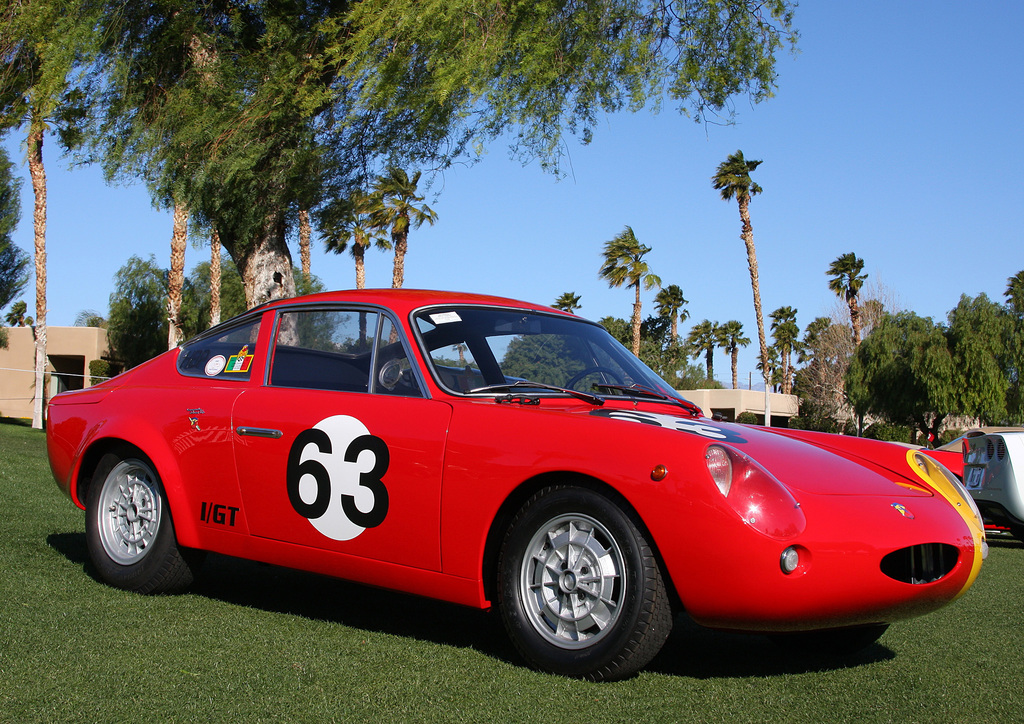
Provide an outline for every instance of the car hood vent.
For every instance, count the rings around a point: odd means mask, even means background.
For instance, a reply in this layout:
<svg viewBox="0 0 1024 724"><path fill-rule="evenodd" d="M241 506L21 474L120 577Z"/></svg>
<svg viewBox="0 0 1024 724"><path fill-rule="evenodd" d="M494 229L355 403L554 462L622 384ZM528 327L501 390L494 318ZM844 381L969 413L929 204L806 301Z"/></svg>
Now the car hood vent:
<svg viewBox="0 0 1024 724"><path fill-rule="evenodd" d="M952 571L958 561L959 551L955 546L941 543L927 543L908 547L889 553L881 560L881 570L884 574L898 581L915 585L930 583L939 580Z"/></svg>

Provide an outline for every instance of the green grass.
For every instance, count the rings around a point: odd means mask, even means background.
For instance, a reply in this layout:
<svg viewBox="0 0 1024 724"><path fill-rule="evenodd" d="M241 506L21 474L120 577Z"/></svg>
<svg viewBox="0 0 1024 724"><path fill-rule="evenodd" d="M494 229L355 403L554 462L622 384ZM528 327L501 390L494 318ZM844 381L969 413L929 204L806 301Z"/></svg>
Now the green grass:
<svg viewBox="0 0 1024 724"><path fill-rule="evenodd" d="M494 616L480 612L219 556L210 556L191 594L172 597L145 597L112 589L94 579L85 551L83 514L60 493L49 474L43 433L20 426L0 423L0 722L228 722L361 721L484 722L488 721L577 722L689 721L696 722L1012 722L1024 719L1024 546L1015 541L996 541L977 583L961 600L929 616L893 625L876 646L842 661L783 653L763 638L707 632L680 619L663 653L637 678L610 684L591 684L533 672L520 665Z"/></svg>

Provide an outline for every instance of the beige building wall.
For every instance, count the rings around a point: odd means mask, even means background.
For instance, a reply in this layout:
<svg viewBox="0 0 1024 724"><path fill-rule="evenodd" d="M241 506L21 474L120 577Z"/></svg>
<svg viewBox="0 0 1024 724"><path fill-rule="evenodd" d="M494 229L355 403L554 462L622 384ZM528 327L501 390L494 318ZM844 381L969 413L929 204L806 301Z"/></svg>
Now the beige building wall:
<svg viewBox="0 0 1024 724"><path fill-rule="evenodd" d="M740 389L704 389L702 390L684 390L678 391L684 398L700 406L708 417L719 415L726 420L734 421L741 412L750 412L759 416L762 423L765 412L765 392ZM788 426L788 419L798 414L798 396L778 393L769 393L769 400L772 424L776 426Z"/></svg>
<svg viewBox="0 0 1024 724"><path fill-rule="evenodd" d="M90 386L89 371L90 361L104 358L108 353L107 333L105 329L89 327L51 327L47 327L47 399L62 391ZM30 327L7 328L8 348L0 350L0 417L32 418L35 381L34 369L35 351L33 333Z"/></svg>

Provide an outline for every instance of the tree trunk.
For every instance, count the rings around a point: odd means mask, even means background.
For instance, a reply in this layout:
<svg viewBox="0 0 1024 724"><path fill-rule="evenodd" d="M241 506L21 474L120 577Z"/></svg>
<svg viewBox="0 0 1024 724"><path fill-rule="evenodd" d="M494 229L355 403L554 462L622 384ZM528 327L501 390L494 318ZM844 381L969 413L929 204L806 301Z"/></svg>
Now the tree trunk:
<svg viewBox="0 0 1024 724"><path fill-rule="evenodd" d="M392 288L397 289L402 288L404 281L404 261L407 250L407 232L394 232L392 236L394 247L393 281Z"/></svg>
<svg viewBox="0 0 1024 724"><path fill-rule="evenodd" d="M46 259L45 238L46 234L47 194L45 171L43 163L43 130L40 124L33 123L28 136L28 160L34 196L34 248L36 281L35 296L36 307L35 322L33 329L35 344L35 358L34 367L35 377L32 426L35 430L43 428L45 397L45 374L47 359L47 340Z"/></svg>
<svg viewBox="0 0 1024 724"><path fill-rule="evenodd" d="M283 219L275 215L267 220L260 236L243 247L233 240L230 244L226 237L222 241L236 263L242 279L248 309L268 301L295 296L296 290L292 267L292 261L285 237L285 227Z"/></svg>
<svg viewBox="0 0 1024 724"><path fill-rule="evenodd" d="M769 358L765 335L758 275L758 268L751 224L749 214L749 197L740 197L738 201L742 227L741 237L745 243L751 280L753 298L765 389L765 425L770 427L770 389L769 380L770 374L768 362Z"/></svg>
<svg viewBox="0 0 1024 724"><path fill-rule="evenodd" d="M310 216L308 210L299 210L299 242L301 271L304 278L308 281L310 276L310 241L311 235Z"/></svg>
<svg viewBox="0 0 1024 724"><path fill-rule="evenodd" d="M738 347L733 347L731 351L732 386L733 389L738 389Z"/></svg>
<svg viewBox="0 0 1024 724"><path fill-rule="evenodd" d="M640 283L638 279L636 286L636 296L633 309L632 322L632 352L635 356L639 356L641 329L641 308Z"/></svg>
<svg viewBox="0 0 1024 724"><path fill-rule="evenodd" d="M706 368L707 378L709 382L714 379L713 374L713 356L714 346L709 346L706 350Z"/></svg>
<svg viewBox="0 0 1024 724"><path fill-rule="evenodd" d="M214 230L211 236L210 290L211 305L210 318L210 327L214 326L220 323L221 319L221 245L218 233Z"/></svg>
<svg viewBox="0 0 1024 724"><path fill-rule="evenodd" d="M170 265L168 280L168 349L175 349L182 341L183 335L180 316L184 278L185 257L187 240L188 210L186 206L180 203L175 203L173 214L173 227L172 231Z"/></svg>
<svg viewBox="0 0 1024 724"><path fill-rule="evenodd" d="M850 312L851 321L852 337L854 348L858 347L861 341L861 325L860 312L857 297L854 293L853 295L848 295L848 304Z"/></svg>
<svg viewBox="0 0 1024 724"><path fill-rule="evenodd" d="M361 244L358 240L353 239L354 246L353 249L353 254L355 261L356 285L356 289L365 289L365 261L364 259L366 247Z"/></svg>

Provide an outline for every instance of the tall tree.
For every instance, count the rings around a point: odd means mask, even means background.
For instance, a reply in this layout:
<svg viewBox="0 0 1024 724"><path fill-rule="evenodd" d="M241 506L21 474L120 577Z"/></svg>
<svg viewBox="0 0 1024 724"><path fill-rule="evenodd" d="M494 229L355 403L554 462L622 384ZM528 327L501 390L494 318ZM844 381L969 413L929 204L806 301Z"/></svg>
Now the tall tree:
<svg viewBox="0 0 1024 724"><path fill-rule="evenodd" d="M174 205L172 217L173 219L171 245L170 266L167 285L168 293L167 307L168 327L168 349L175 349L183 340L183 334L181 318L182 291L184 282L185 255L187 246L188 226L188 212L183 204L178 203Z"/></svg>
<svg viewBox="0 0 1024 724"><path fill-rule="evenodd" d="M862 327L860 310L858 303L860 291L868 275L861 273L864 266L864 261L851 252L840 256L831 263L827 273L830 277L829 287L839 298L844 298L849 308L853 342L855 346L860 344Z"/></svg>
<svg viewBox="0 0 1024 724"><path fill-rule="evenodd" d="M738 389L738 351L740 347L744 347L750 344L750 339L744 336L742 325L739 321L731 320L718 326L718 346L722 348L731 356L732 389Z"/></svg>
<svg viewBox="0 0 1024 724"><path fill-rule="evenodd" d="M686 343L693 357L705 356L706 373L709 381L714 380L713 361L713 354L720 342L720 332L718 324L705 319L692 328L687 338Z"/></svg>
<svg viewBox="0 0 1024 724"><path fill-rule="evenodd" d="M599 278L604 279L612 288L626 286L635 289L635 298L631 325L632 333L632 353L639 356L641 335L641 286L648 290L661 284L660 278L651 272L643 257L652 250L638 241L631 227L626 226L622 232L606 243L603 252L604 262L599 272Z"/></svg>
<svg viewBox="0 0 1024 724"><path fill-rule="evenodd" d="M953 411L959 414L975 417L983 424L997 424L1007 422L1007 404L1010 387L1007 354L1012 349L1013 319L1002 306L989 300L984 293L975 298L962 295L958 305L948 313L947 337L953 364L954 381L952 385Z"/></svg>
<svg viewBox="0 0 1024 724"><path fill-rule="evenodd" d="M90 49L96 20L90 15L90 4L71 0L34 0L30 2L10 3L0 11L0 56L5 64L0 76L0 129L19 128L25 131L28 162L35 203L33 212L36 316L33 329L35 341L35 378L32 427L42 429L44 405L44 377L47 360L46 241L47 192L43 148L45 131L54 120L71 84L70 76L74 67Z"/></svg>
<svg viewBox="0 0 1024 724"><path fill-rule="evenodd" d="M786 305L777 309L769 315L772 320L771 329L776 348L778 352L781 366L781 390L783 394L792 394L792 371L791 358L793 351L799 352L799 338L800 330L796 322L797 310Z"/></svg>
<svg viewBox="0 0 1024 724"><path fill-rule="evenodd" d="M761 192L762 188L750 179L750 175L763 161L745 159L742 151L738 150L718 166L712 180L713 188L720 191L721 198L726 201L737 200L741 222L741 237L745 245L752 290L760 353L760 358L766 391L765 398L765 425L771 426L770 399L768 395L770 371L768 346L766 340L762 310L757 261L749 210L750 199Z"/></svg>
<svg viewBox="0 0 1024 724"><path fill-rule="evenodd" d="M556 309L572 313L581 308L581 297L573 292L565 292L557 299L552 306Z"/></svg>
<svg viewBox="0 0 1024 724"><path fill-rule="evenodd" d="M392 288L402 288L404 281L405 256L408 250L408 237L410 229L419 228L424 222L433 225L437 218L436 213L428 206L421 203L425 198L416 191L422 173L417 171L410 177L405 170L393 166L388 168L387 172L376 180L373 187L373 225L381 229L389 229L394 253L393 277Z"/></svg>
<svg viewBox="0 0 1024 724"><path fill-rule="evenodd" d="M375 209L374 198L359 190L353 191L343 203L332 204L321 216L321 232L323 233L327 250L337 254L349 249L355 264L356 289L365 289L365 252L372 245L384 250L390 249L392 245L383 234L382 230L374 225L372 215Z"/></svg>
<svg viewBox="0 0 1024 724"><path fill-rule="evenodd" d="M1021 270L1007 280L1007 287L1004 296L1006 297L1008 306L1017 314L1024 315L1024 270Z"/></svg>
<svg viewBox="0 0 1024 724"><path fill-rule="evenodd" d="M689 311L684 308L688 303L683 294L682 289L677 285L673 284L665 287L658 292L655 299L655 307L659 315L670 320L670 343L676 343L678 336L678 325L680 321L685 322L689 317Z"/></svg>
<svg viewBox="0 0 1024 724"><path fill-rule="evenodd" d="M167 287L167 271L159 266L152 255L146 260L133 256L115 273L114 290L110 295L108 322L108 338L113 356L125 365L126 369L136 366L166 350L168 318L166 313Z"/></svg>

